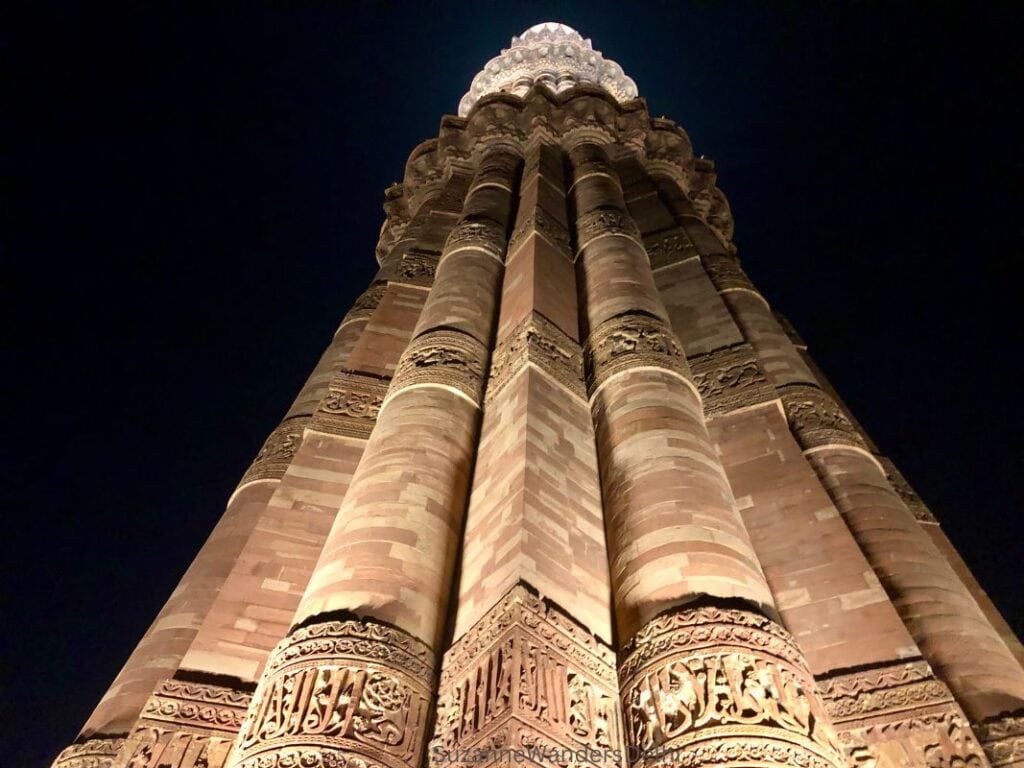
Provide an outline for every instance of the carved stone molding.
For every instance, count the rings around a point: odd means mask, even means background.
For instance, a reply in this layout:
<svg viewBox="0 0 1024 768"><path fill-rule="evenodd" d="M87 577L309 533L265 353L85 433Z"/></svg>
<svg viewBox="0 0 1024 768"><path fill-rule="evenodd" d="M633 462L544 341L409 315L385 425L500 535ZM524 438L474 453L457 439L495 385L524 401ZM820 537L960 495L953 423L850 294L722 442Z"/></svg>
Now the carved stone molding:
<svg viewBox="0 0 1024 768"><path fill-rule="evenodd" d="M626 237L642 245L640 232L634 220L628 213L614 209L596 209L578 216L576 223L577 229L577 254L584 249L587 245L598 237L612 235Z"/></svg>
<svg viewBox="0 0 1024 768"><path fill-rule="evenodd" d="M73 744L62 750L54 762L52 768L111 768L114 760L118 755L125 743L124 738L93 738L79 743Z"/></svg>
<svg viewBox="0 0 1024 768"><path fill-rule="evenodd" d="M363 439L368 438L375 424L390 382L387 380L351 372L342 372L333 378L313 417L311 427L317 431Z"/></svg>
<svg viewBox="0 0 1024 768"><path fill-rule="evenodd" d="M355 301L352 307L346 315L342 324L361 319L368 320L381 301L385 293L387 287L386 282L376 282L364 291Z"/></svg>
<svg viewBox="0 0 1024 768"><path fill-rule="evenodd" d="M482 251L503 262L506 242L505 233L501 226L491 220L476 220L468 221L464 220L458 223L452 230L448 237L444 247L442 258L453 251L468 248L474 248Z"/></svg>
<svg viewBox="0 0 1024 768"><path fill-rule="evenodd" d="M240 481L239 487L256 480L269 479L281 479L301 445L303 433L311 421L310 417L295 417L282 422L268 437L253 462Z"/></svg>
<svg viewBox="0 0 1024 768"><path fill-rule="evenodd" d="M606 380L613 375L630 368L643 366L664 368L689 378L689 372L683 351L670 327L665 321L644 314L630 314L615 317L603 323L591 333L586 345L585 358L588 391L592 393Z"/></svg>
<svg viewBox="0 0 1024 768"><path fill-rule="evenodd" d="M448 386L458 390L477 403L481 403L488 353L487 348L471 336L455 331L437 330L428 332L412 341L400 361L390 389L389 395L414 384L438 384Z"/></svg>
<svg viewBox="0 0 1024 768"><path fill-rule="evenodd" d="M735 346L692 358L689 361L694 381L701 395L706 416L711 417L725 414L743 407L776 400L779 394L768 380L758 359L750 344L743 343Z"/></svg>
<svg viewBox="0 0 1024 768"><path fill-rule="evenodd" d="M124 750L114 764L112 768L224 768L233 743L234 733L209 731L202 732L183 726L166 727L152 724L144 718L126 741Z"/></svg>
<svg viewBox="0 0 1024 768"><path fill-rule="evenodd" d="M867 446L857 429L836 401L829 395L816 387L800 384L784 385L779 390L784 408L791 428L803 448L808 449L821 446L838 444L855 446L866 450Z"/></svg>
<svg viewBox="0 0 1024 768"><path fill-rule="evenodd" d="M430 746L431 764L440 766L471 751L529 748L557 751L589 749L600 755L623 749L613 651L552 605L517 584L475 626L453 644L445 656L439 691L435 734Z"/></svg>
<svg viewBox="0 0 1024 768"><path fill-rule="evenodd" d="M439 258L437 254L413 249L404 254L399 264L392 279L402 283L419 286L430 286L433 282Z"/></svg>
<svg viewBox="0 0 1024 768"><path fill-rule="evenodd" d="M687 234L682 229L673 229L644 239L644 245L650 260L652 271L681 262L699 255L695 245Z"/></svg>
<svg viewBox="0 0 1024 768"><path fill-rule="evenodd" d="M487 400L492 399L528 363L534 364L579 397L584 398L582 350L579 345L539 313L534 312L497 344L492 357L491 371L487 387Z"/></svg>
<svg viewBox="0 0 1024 768"><path fill-rule="evenodd" d="M846 768L840 746L802 655L789 634L773 622L751 611L711 607L682 608L650 621L623 649L619 675L627 734L631 755L654 751L665 752L664 763L679 765L796 765L811 768ZM657 758L637 764L659 764Z"/></svg>
<svg viewBox="0 0 1024 768"><path fill-rule="evenodd" d="M520 221L515 228L509 241L508 254L513 254L518 248L530 235L535 233L539 235L569 258L571 258L571 246L568 232L558 221L539 206L534 206L529 212L522 216Z"/></svg>
<svg viewBox="0 0 1024 768"><path fill-rule="evenodd" d="M226 687L168 679L160 682L143 709L142 717L148 721L202 729L212 729L233 734L238 731L251 698L250 693Z"/></svg>
<svg viewBox="0 0 1024 768"><path fill-rule="evenodd" d="M732 256L720 253L702 255L702 259L706 272L717 290L721 292L739 289L757 292L755 287L740 265L740 260Z"/></svg>
<svg viewBox="0 0 1024 768"><path fill-rule="evenodd" d="M919 522L937 525L938 521L910 485L892 461L888 457L877 456L885 471L886 476L894 490Z"/></svg>
<svg viewBox="0 0 1024 768"><path fill-rule="evenodd" d="M920 765L930 768L983 768L986 764L981 748L971 732L965 717L946 686L936 678L925 661L892 664L828 677L818 682L829 714L836 726L850 765L883 768L904 768L907 755L913 755Z"/></svg>
<svg viewBox="0 0 1024 768"><path fill-rule="evenodd" d="M993 768L1000 768L1004 766L1024 765L1024 711L1018 711L1008 715L987 720L975 726L975 731Z"/></svg>
<svg viewBox="0 0 1024 768"><path fill-rule="evenodd" d="M432 652L425 644L397 629L366 620L324 622L296 630L275 648L241 729L231 764L236 768L320 766L376 766L391 768L412 768L420 763L434 678Z"/></svg>

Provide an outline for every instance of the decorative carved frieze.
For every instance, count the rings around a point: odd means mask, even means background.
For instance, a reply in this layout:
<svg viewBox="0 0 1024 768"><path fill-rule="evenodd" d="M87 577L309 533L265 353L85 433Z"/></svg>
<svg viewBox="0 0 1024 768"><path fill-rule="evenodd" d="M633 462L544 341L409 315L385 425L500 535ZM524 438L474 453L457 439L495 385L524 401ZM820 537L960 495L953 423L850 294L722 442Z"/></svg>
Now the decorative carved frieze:
<svg viewBox="0 0 1024 768"><path fill-rule="evenodd" d="M758 292L742 268L739 259L733 256L721 253L702 254L702 260L706 271L717 291L722 292L736 289Z"/></svg>
<svg viewBox="0 0 1024 768"><path fill-rule="evenodd" d="M868 448L859 432L837 402L830 395L815 387L802 384L792 384L780 388L781 398L791 429L804 449L836 444L850 445L864 449Z"/></svg>
<svg viewBox="0 0 1024 768"><path fill-rule="evenodd" d="M829 714L838 731L850 765L880 768L901 768L906 765L906 755L914 755L926 768L983 768L986 764L981 748L971 732L966 719L946 686L936 678L925 661L914 661L881 666L829 677L818 682Z"/></svg>
<svg viewBox="0 0 1024 768"><path fill-rule="evenodd" d="M628 213L614 209L602 209L592 210L577 217L577 254L581 251L590 243L597 238L610 235L626 237L642 245L640 232L634 220Z"/></svg>
<svg viewBox="0 0 1024 768"><path fill-rule="evenodd" d="M251 697L248 692L220 686L169 679L160 682L143 709L139 722L125 743L125 748L112 768L223 768L232 744L241 724Z"/></svg>
<svg viewBox="0 0 1024 768"><path fill-rule="evenodd" d="M61 751L53 764L52 768L112 768L115 759L122 749L125 743L124 738L93 738L79 743L73 744Z"/></svg>
<svg viewBox="0 0 1024 768"><path fill-rule="evenodd" d="M778 399L777 391L768 380L758 359L750 344L743 343L738 345L689 359L694 382L701 395L705 414L709 417L717 416L745 407Z"/></svg>
<svg viewBox="0 0 1024 768"><path fill-rule="evenodd" d="M910 485L892 461L888 457L877 456L885 471L886 476L894 490L918 521L924 523L937 524L938 521Z"/></svg>
<svg viewBox="0 0 1024 768"><path fill-rule="evenodd" d="M386 766L390 768L408 768L419 765L434 680L433 653L425 644L397 629L366 620L324 622L296 630L274 650L241 729L231 764L237 768L264 768L268 766Z"/></svg>
<svg viewBox="0 0 1024 768"><path fill-rule="evenodd" d="M469 335L455 331L445 330L434 330L426 333L413 340L399 362L389 393L393 393L414 384L439 384L459 390L475 402L481 402L485 376L485 367L488 361L488 351L485 346Z"/></svg>
<svg viewBox="0 0 1024 768"><path fill-rule="evenodd" d="M168 678L160 682L143 709L142 718L153 723L165 723L202 729L212 729L232 734L238 731L251 698L248 692L221 686L188 682Z"/></svg>
<svg viewBox="0 0 1024 768"><path fill-rule="evenodd" d="M452 230L448 237L444 247L442 258L452 251L469 248L481 250L500 261L504 261L504 255L506 242L505 233L502 227L495 222L484 219L477 220L465 220L458 223Z"/></svg>
<svg viewBox="0 0 1024 768"><path fill-rule="evenodd" d="M993 768L1000 768L1004 766L1015 766L1024 764L1024 709L1007 715L990 719L976 725L974 729Z"/></svg>
<svg viewBox="0 0 1024 768"><path fill-rule="evenodd" d="M335 376L329 384L327 393L319 403L310 427L318 431L364 439L368 438L374 426L389 385L388 380L346 371Z"/></svg>
<svg viewBox="0 0 1024 768"><path fill-rule="evenodd" d="M796 765L811 768L846 768L840 746L803 657L789 634L773 622L751 611L711 607L682 608L648 622L623 650L619 676L630 755L655 752L664 753L663 759L638 760L635 764L713 765Z"/></svg>
<svg viewBox="0 0 1024 768"><path fill-rule="evenodd" d="M584 397L582 352L579 345L539 313L534 312L497 344L492 357L491 369L487 387L487 399L494 397L528 363L534 364L579 397Z"/></svg>
<svg viewBox="0 0 1024 768"><path fill-rule="evenodd" d="M592 393L606 380L613 375L633 367L657 367L672 371L689 378L689 372L683 351L669 325L664 321L645 314L629 314L612 318L593 330L586 344L585 360L588 391Z"/></svg>
<svg viewBox="0 0 1024 768"><path fill-rule="evenodd" d="M394 276L390 279L406 284L420 286L430 286L433 282L439 258L437 254L413 249L406 252L397 266Z"/></svg>
<svg viewBox="0 0 1024 768"><path fill-rule="evenodd" d="M297 417L285 420L268 436L261 449L240 482L239 487L256 480L281 478L300 447L304 430L310 423L310 417Z"/></svg>
<svg viewBox="0 0 1024 768"><path fill-rule="evenodd" d="M592 751L588 761L602 763L601 756L623 751L613 652L575 622L521 585L517 585L450 648L445 657L439 690L435 735L430 746L430 764L441 766L475 753L487 762L500 762L500 750L525 749L551 756L582 749Z"/></svg>
<svg viewBox="0 0 1024 768"><path fill-rule="evenodd" d="M355 301L352 307L346 315L343 321L343 324L356 320L368 320L384 296L386 289L386 282L376 282L364 291Z"/></svg>
<svg viewBox="0 0 1024 768"><path fill-rule="evenodd" d="M184 727L165 727L151 724L144 718L127 740L123 752L115 762L112 768L224 768L233 743L234 734L226 732L200 732Z"/></svg>
<svg viewBox="0 0 1024 768"><path fill-rule="evenodd" d="M515 228L509 241L508 254L512 255L530 235L535 233L539 235L569 258L571 258L571 246L568 232L558 221L539 206L534 206L529 212L521 215L521 219Z"/></svg>
<svg viewBox="0 0 1024 768"><path fill-rule="evenodd" d="M676 264L699 255L696 247L689 236L681 229L676 228L644 239L644 244L653 270Z"/></svg>

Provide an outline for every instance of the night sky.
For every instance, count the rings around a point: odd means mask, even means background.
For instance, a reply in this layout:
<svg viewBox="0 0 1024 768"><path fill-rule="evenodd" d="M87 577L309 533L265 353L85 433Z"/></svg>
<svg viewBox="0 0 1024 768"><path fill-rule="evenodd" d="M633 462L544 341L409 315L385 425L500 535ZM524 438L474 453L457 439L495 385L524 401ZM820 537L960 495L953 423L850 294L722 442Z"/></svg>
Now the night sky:
<svg viewBox="0 0 1024 768"><path fill-rule="evenodd" d="M284 412L348 307L372 277L384 188L400 178L408 151L437 132L442 112L453 112L472 77L512 37L540 20L570 23L634 78L653 115L672 117L688 130L697 153L713 158L737 222L735 239L747 271L772 303L790 318L854 413L930 505L981 581L1019 631L1024 630L1020 495L1022 418L1018 374L1024 168L1021 65L1013 56L1024 31L1019 4L731 4L463 3L441 5L303 3L230 12L137 5L116 12L50 7L4 25L6 142L3 247L7 343L4 537L5 665L3 766L43 765L74 736L215 523L238 479Z"/></svg>

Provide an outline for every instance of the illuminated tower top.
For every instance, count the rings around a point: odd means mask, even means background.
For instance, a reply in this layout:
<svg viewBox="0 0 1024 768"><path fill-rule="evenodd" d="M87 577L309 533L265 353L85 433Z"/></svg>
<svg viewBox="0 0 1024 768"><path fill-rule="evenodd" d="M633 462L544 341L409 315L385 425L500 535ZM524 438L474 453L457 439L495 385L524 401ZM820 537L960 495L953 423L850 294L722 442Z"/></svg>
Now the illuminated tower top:
<svg viewBox="0 0 1024 768"><path fill-rule="evenodd" d="M579 84L596 85L606 90L621 103L637 97L638 93L635 82L625 74L617 63L606 58L575 30L562 23L546 22L529 27L522 35L513 38L510 47L494 58L474 77L470 89L460 101L459 116L466 116L474 104L485 95L503 91L522 96L536 83L541 83L558 93Z"/></svg>

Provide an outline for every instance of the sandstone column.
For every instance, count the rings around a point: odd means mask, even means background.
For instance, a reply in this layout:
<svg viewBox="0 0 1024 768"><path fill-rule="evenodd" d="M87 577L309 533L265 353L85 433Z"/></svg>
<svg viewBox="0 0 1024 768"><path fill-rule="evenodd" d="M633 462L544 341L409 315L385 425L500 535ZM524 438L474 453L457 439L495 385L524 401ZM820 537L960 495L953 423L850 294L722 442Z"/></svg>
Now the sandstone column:
<svg viewBox="0 0 1024 768"><path fill-rule="evenodd" d="M486 751L495 746L531 754L589 750L592 756L621 753L622 737L611 627L608 568L593 429L585 394L574 269L566 214L563 155L559 146L536 143L527 153L514 232L509 244L495 348L487 390L481 436L464 536L453 642L444 657L431 762L442 767L461 754L481 749L481 763L501 763L501 756Z"/></svg>
<svg viewBox="0 0 1024 768"><path fill-rule="evenodd" d="M509 148L497 144L484 154L467 196L461 220L450 235L439 262L433 286L408 349L404 352L374 429L295 618L293 631L273 652L239 736L232 764L240 766L341 765L350 759L394 767L419 765L434 685L435 660L444 627L452 566L458 545L479 426L479 415L519 160Z"/></svg>
<svg viewBox="0 0 1024 768"><path fill-rule="evenodd" d="M841 766L844 762L805 661L791 637L774 622L774 604L705 426L701 402L657 291L636 225L627 211L619 180L602 146L581 142L571 149L578 271L583 287L587 372L600 463L617 627L623 648L619 675L631 762L641 764L637 750L671 750L660 758L666 763L743 765L750 764Z"/></svg>

